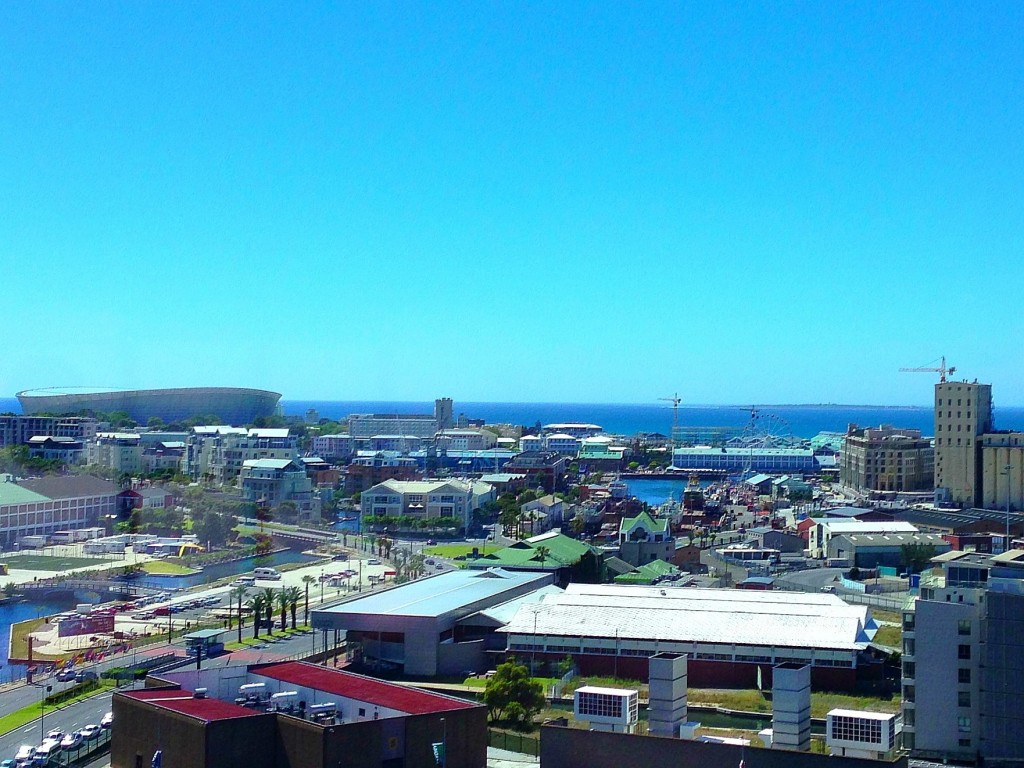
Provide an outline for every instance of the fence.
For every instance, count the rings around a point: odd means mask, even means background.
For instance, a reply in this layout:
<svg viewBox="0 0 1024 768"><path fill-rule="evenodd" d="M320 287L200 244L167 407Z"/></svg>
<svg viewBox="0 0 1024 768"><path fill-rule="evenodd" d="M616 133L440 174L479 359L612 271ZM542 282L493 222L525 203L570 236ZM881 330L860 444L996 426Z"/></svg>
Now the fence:
<svg viewBox="0 0 1024 768"><path fill-rule="evenodd" d="M551 685L549 692L549 699L560 699L562 696L565 688L577 674L575 667L568 670L559 680L559 681Z"/></svg>
<svg viewBox="0 0 1024 768"><path fill-rule="evenodd" d="M539 756L539 736L499 730L488 728L488 745L496 748L535 756Z"/></svg>

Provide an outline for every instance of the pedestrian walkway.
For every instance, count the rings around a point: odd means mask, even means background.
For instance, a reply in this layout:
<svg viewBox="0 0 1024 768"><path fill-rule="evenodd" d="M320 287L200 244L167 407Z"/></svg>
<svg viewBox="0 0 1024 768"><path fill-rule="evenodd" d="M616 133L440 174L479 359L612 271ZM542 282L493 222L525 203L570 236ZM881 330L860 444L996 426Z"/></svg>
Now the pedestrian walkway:
<svg viewBox="0 0 1024 768"><path fill-rule="evenodd" d="M530 768L540 765L540 760L537 756L509 751L489 746L487 749L487 768Z"/></svg>

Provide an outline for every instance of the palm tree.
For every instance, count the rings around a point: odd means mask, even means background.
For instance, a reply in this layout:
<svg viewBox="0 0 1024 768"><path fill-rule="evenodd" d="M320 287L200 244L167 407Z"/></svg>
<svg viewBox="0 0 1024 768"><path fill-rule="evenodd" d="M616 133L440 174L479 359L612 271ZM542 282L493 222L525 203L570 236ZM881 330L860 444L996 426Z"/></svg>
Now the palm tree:
<svg viewBox="0 0 1024 768"><path fill-rule="evenodd" d="M291 616L291 629L296 630L296 615L298 603L302 596L302 591L296 586L292 586L283 590L286 594L288 606Z"/></svg>
<svg viewBox="0 0 1024 768"><path fill-rule="evenodd" d="M281 624L280 628L283 633L287 627L286 621L289 602L288 588L282 588L277 591L275 600L277 608L280 610L280 616Z"/></svg>
<svg viewBox="0 0 1024 768"><path fill-rule="evenodd" d="M302 582L304 586L305 592L304 624L309 624L309 587L317 581L315 577L309 574L302 576Z"/></svg>
<svg viewBox="0 0 1024 768"><path fill-rule="evenodd" d="M242 610L242 603L247 591L245 586L239 586L231 589L229 593L229 598L232 603L237 602L238 624L238 642L242 643L242 629L243 625ZM230 614L230 605L229 612Z"/></svg>
<svg viewBox="0 0 1024 768"><path fill-rule="evenodd" d="M550 556L551 552L549 548L545 546L540 546L536 548L536 556L539 557L541 566L543 568L546 559Z"/></svg>
<svg viewBox="0 0 1024 768"><path fill-rule="evenodd" d="M422 574L425 568L425 556L421 553L417 553L410 557L408 565L408 570L411 576L414 578Z"/></svg>
<svg viewBox="0 0 1024 768"><path fill-rule="evenodd" d="M276 593L274 589L268 587L263 589L262 593L264 600L263 606L265 613L265 621L268 627L268 633L272 634L273 622L273 613L276 597Z"/></svg>
<svg viewBox="0 0 1024 768"><path fill-rule="evenodd" d="M246 602L246 606L252 610L254 615L253 630L253 639L259 639L259 628L263 611L265 607L265 597L262 592L258 592Z"/></svg>

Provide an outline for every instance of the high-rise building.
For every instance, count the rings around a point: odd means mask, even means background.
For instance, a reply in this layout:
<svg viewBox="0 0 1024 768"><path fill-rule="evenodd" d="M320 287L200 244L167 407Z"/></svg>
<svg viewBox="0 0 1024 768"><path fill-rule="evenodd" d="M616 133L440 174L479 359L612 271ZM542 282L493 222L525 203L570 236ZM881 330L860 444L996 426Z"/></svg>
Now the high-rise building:
<svg viewBox="0 0 1024 768"><path fill-rule="evenodd" d="M975 506L981 504L982 490L979 437L993 430L992 401L991 385L965 382L943 382L935 385L935 485L937 497L960 505Z"/></svg>
<svg viewBox="0 0 1024 768"><path fill-rule="evenodd" d="M437 430L443 430L450 429L454 426L453 417L453 402L452 398L439 398L435 400L435 417L437 424Z"/></svg>
<svg viewBox="0 0 1024 768"><path fill-rule="evenodd" d="M1024 732L1024 550L1011 550L995 556L956 551L944 554L933 560L942 567L941 575L932 573L921 580L920 596L908 604L903 613L902 698L904 746L917 756L945 760L983 760L986 766L1024 763L1024 744L1018 736Z"/></svg>

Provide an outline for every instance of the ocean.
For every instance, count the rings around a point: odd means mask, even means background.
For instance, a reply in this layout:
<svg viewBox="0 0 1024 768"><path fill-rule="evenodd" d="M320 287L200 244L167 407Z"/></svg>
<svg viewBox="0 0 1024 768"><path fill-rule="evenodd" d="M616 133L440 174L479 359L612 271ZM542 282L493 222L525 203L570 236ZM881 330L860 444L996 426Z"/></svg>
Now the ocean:
<svg viewBox="0 0 1024 768"><path fill-rule="evenodd" d="M596 423L612 434L632 435L638 432L657 432L668 435L672 430L673 416L671 403L629 404L456 402L454 412L491 423L526 425L572 422ZM757 405L759 425L775 434L785 434L809 439L821 431L844 431L851 422L865 427L886 424L920 431L927 436L933 434L933 412L931 407L820 404L816 405ZM284 414L303 416L312 407L320 418L341 419L352 413L433 413L433 402L282 400ZM751 405L680 405L679 426L743 428L751 423ZM995 424L998 429L1024 430L1024 407L1003 407L995 409ZM0 412L21 413L16 398L0 398Z"/></svg>

